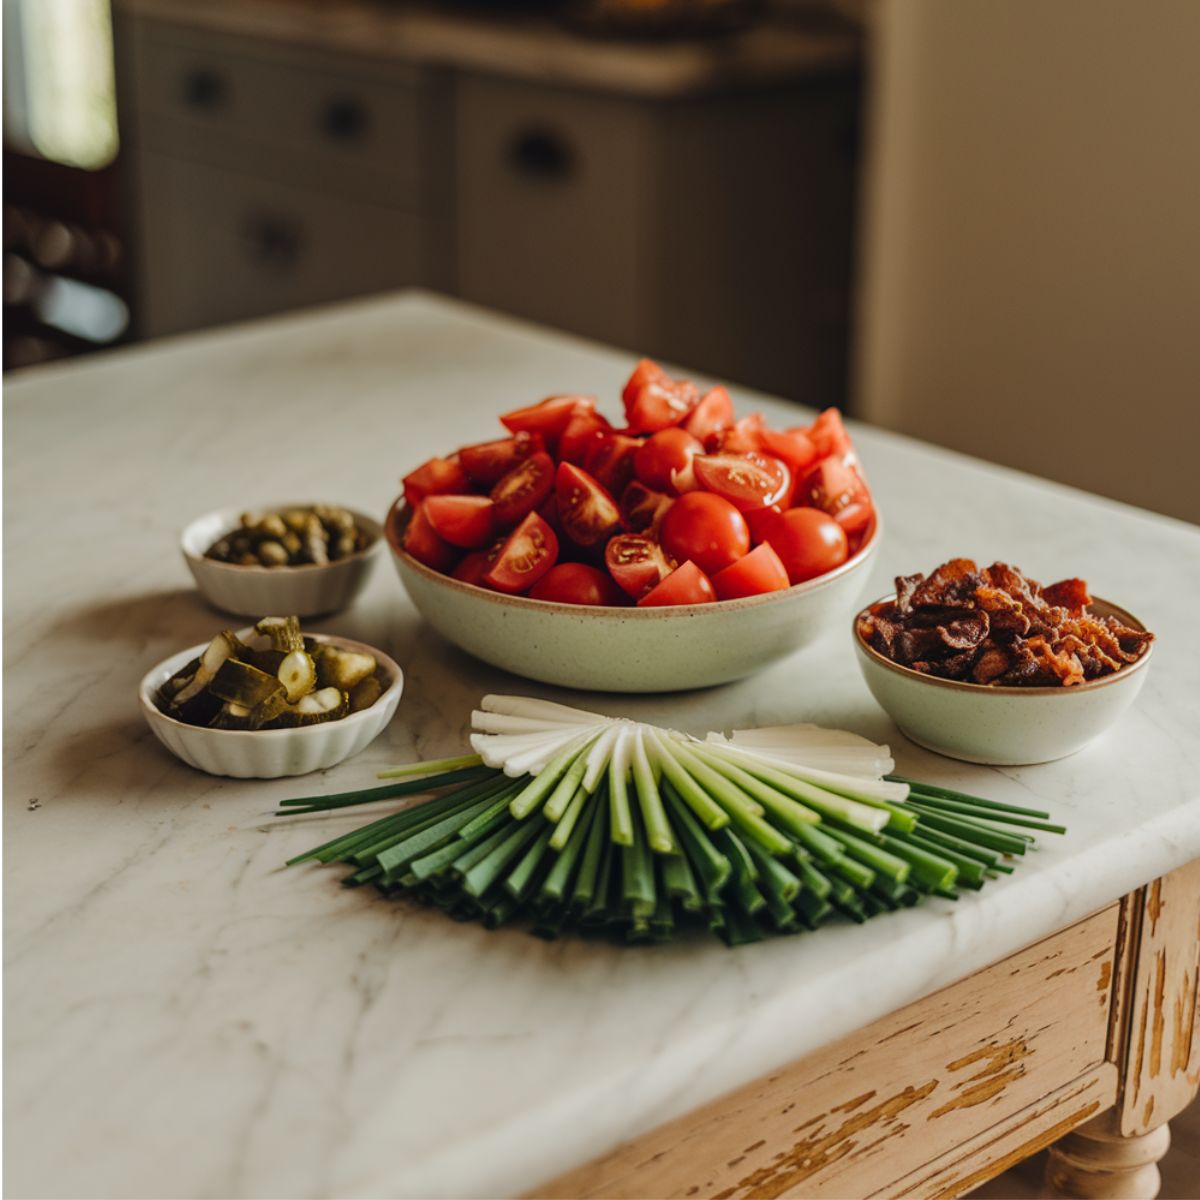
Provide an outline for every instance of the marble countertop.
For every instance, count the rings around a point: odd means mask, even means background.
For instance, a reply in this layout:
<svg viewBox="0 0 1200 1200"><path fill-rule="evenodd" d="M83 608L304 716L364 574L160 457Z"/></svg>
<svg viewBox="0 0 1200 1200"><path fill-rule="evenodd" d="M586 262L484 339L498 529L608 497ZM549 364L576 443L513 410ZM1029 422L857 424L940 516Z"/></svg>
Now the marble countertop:
<svg viewBox="0 0 1200 1200"><path fill-rule="evenodd" d="M387 648L407 669L407 689L394 724L358 758L306 781L247 782L205 777L171 758L143 725L136 682L157 660L208 637L223 621L198 600L177 549L179 528L200 511L314 493L382 514L406 469L430 455L485 436L494 414L566 388L616 399L632 356L412 293L153 344L10 378L5 399L4 477L5 1001L7 1195L30 1197L492 1196L518 1193L1055 931L1200 854L1200 706L1193 612L1200 585L1200 530L863 427L854 432L889 526L869 590L882 595L891 575L962 554L1013 561L1038 578L1077 574L1146 620L1162 639L1137 706L1105 739L1060 764L998 771L958 764L910 746L873 702L840 635L743 683L685 696L586 698L589 706L691 730L809 719L892 743L901 771L1005 800L1047 807L1071 828L980 895L731 951L705 937L650 949L538 940L515 928L494 933L338 886L336 872L280 868L285 858L363 820L362 814L283 822L266 815L286 796L368 784L380 766L460 749L474 701L487 690L579 698L506 676L465 657L423 627L385 562L355 609L315 625ZM786 406L733 389L739 406L782 416Z"/></svg>
<svg viewBox="0 0 1200 1200"><path fill-rule="evenodd" d="M541 83L584 87L650 98L682 97L744 87L784 83L857 68L861 55L861 38L854 26L816 5L779 6L745 31L723 37L654 41L585 38L552 17L532 10L499 13L481 6L450 8L444 4L393 0L164 0L115 0L116 10L129 15L215 33L394 59L416 64L490 72Z"/></svg>

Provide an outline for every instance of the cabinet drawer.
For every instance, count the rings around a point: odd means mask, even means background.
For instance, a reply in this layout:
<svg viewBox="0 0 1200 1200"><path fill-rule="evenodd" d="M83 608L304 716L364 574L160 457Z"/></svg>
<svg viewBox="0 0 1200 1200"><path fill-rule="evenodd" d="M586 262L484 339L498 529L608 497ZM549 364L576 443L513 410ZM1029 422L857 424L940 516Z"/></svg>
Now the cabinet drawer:
<svg viewBox="0 0 1200 1200"><path fill-rule="evenodd" d="M406 66L197 33L145 24L139 30L133 97L146 150L299 181L315 189L353 194L385 203L416 205L422 181L421 128L426 76Z"/></svg>
<svg viewBox="0 0 1200 1200"><path fill-rule="evenodd" d="M150 154L143 160L145 195L155 199L144 205L144 333L155 335L231 321L360 294L411 285L421 280L421 225L414 214L309 192L206 166Z"/></svg>

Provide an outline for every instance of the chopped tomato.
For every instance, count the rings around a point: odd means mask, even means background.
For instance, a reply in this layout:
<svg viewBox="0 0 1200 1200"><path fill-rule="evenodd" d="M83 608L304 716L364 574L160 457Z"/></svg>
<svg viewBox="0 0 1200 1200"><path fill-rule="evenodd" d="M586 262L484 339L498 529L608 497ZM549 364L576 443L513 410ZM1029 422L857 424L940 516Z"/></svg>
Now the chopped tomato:
<svg viewBox="0 0 1200 1200"><path fill-rule="evenodd" d="M703 488L722 497L744 512L771 506L786 498L790 490L791 475L784 463L775 458L753 453L709 455L697 457L694 463L696 479Z"/></svg>
<svg viewBox="0 0 1200 1200"><path fill-rule="evenodd" d="M663 517L672 502L672 497L660 492L653 491L635 479L629 483L622 494L620 502L621 514L625 524L631 531L638 532L650 530L656 533Z"/></svg>
<svg viewBox="0 0 1200 1200"><path fill-rule="evenodd" d="M406 501L410 507L415 509L420 501L429 495L446 493L463 492L469 490L469 482L459 461L434 457L404 477L403 486Z"/></svg>
<svg viewBox="0 0 1200 1200"><path fill-rule="evenodd" d="M857 456L845 427L839 409L830 408L821 412L806 433L816 449L818 457L822 459L832 456L851 464L857 462Z"/></svg>
<svg viewBox="0 0 1200 1200"><path fill-rule="evenodd" d="M577 413L594 411L595 399L589 396L575 395L552 396L535 405L513 411L500 417L501 421L511 432L539 433L549 443L556 441L564 432L572 417Z"/></svg>
<svg viewBox="0 0 1200 1200"><path fill-rule="evenodd" d="M501 528L510 527L543 502L553 486L555 468L552 458L543 451L537 451L495 484L491 492L495 522Z"/></svg>
<svg viewBox="0 0 1200 1200"><path fill-rule="evenodd" d="M535 453L544 450L545 444L541 435L521 432L513 437L464 447L458 453L463 469L472 482L483 488L490 488L522 462Z"/></svg>
<svg viewBox="0 0 1200 1200"><path fill-rule="evenodd" d="M590 446L583 463L584 468L613 495L620 495L633 477L634 471L635 455L641 443L640 439L618 432L601 434Z"/></svg>
<svg viewBox="0 0 1200 1200"><path fill-rule="evenodd" d="M684 422L683 429L703 443L711 436L733 425L735 420L732 400L724 387L718 385L706 393Z"/></svg>
<svg viewBox="0 0 1200 1200"><path fill-rule="evenodd" d="M661 368L651 360L643 358L636 364L633 372L623 388L622 399L627 412L629 410L640 393L643 387L650 383L667 377Z"/></svg>
<svg viewBox="0 0 1200 1200"><path fill-rule="evenodd" d="M608 541L605 554L605 565L615 581L622 590L636 599L640 597L670 574L673 568L662 547L652 538L643 534L621 534Z"/></svg>
<svg viewBox="0 0 1200 1200"><path fill-rule="evenodd" d="M571 417L559 439L557 448L559 460L583 465L591 447L601 434L611 432L611 426L605 418L593 410L577 410Z"/></svg>
<svg viewBox="0 0 1200 1200"><path fill-rule="evenodd" d="M703 445L697 438L681 428L673 427L655 433L641 444L635 453L635 472L638 480L648 488L661 492L692 490L686 486L693 457L703 452ZM672 481L678 474L685 487L675 488Z"/></svg>
<svg viewBox="0 0 1200 1200"><path fill-rule="evenodd" d="M460 581L479 586L484 586L484 577L496 561L507 539L502 537L486 549L476 550L466 555L452 571L451 575Z"/></svg>
<svg viewBox="0 0 1200 1200"><path fill-rule="evenodd" d="M734 454L760 452L763 448L761 435L766 428L764 419L760 413L753 413L739 420L735 424L709 435L705 442L708 453L730 453Z"/></svg>
<svg viewBox="0 0 1200 1200"><path fill-rule="evenodd" d="M555 488L559 521L568 537L580 546L592 547L602 543L619 530L621 521L620 510L610 493L591 475L571 463L561 462L557 469Z"/></svg>
<svg viewBox="0 0 1200 1200"><path fill-rule="evenodd" d="M788 574L777 553L769 543L765 542L712 577L712 584L719 599L728 600L763 594L787 588L790 582Z"/></svg>
<svg viewBox="0 0 1200 1200"><path fill-rule="evenodd" d="M750 533L745 519L735 506L722 497L709 492L697 491L686 494L675 501L664 517L661 528L661 537L664 550L677 561L691 560L705 573L714 574L746 554L750 548Z"/></svg>
<svg viewBox="0 0 1200 1200"><path fill-rule="evenodd" d="M498 590L512 594L526 592L554 566L558 555L558 540L552 529L536 512L529 512L504 543L493 566L482 578L485 584Z"/></svg>
<svg viewBox="0 0 1200 1200"><path fill-rule="evenodd" d="M608 606L619 606L629 603L626 596L607 573L589 565L578 563L558 563L531 589L530 596L535 599L568 604Z"/></svg>
<svg viewBox="0 0 1200 1200"><path fill-rule="evenodd" d="M757 544L767 540L769 526L774 520L785 511L785 505L779 504L770 506L743 513L750 528L753 541Z"/></svg>
<svg viewBox="0 0 1200 1200"><path fill-rule="evenodd" d="M819 509L838 520L848 532L860 532L869 522L874 512L868 489L855 468L834 457L822 459L803 479L793 494L794 503Z"/></svg>
<svg viewBox="0 0 1200 1200"><path fill-rule="evenodd" d="M781 460L790 468L794 475L810 466L818 457L816 447L803 429L794 429L779 431L764 428L759 435L763 451Z"/></svg>
<svg viewBox="0 0 1200 1200"><path fill-rule="evenodd" d="M425 502L421 501L414 509L404 534L404 549L416 560L437 571L447 572L455 565L458 555L453 546L446 542L433 530L425 511Z"/></svg>
<svg viewBox="0 0 1200 1200"><path fill-rule="evenodd" d="M699 402L699 391L691 381L675 381L652 362L644 359L639 362L623 392L628 427L632 433L652 433L678 424L686 418Z"/></svg>
<svg viewBox="0 0 1200 1200"><path fill-rule="evenodd" d="M444 541L465 549L475 549L483 545L492 537L494 530L493 501L488 497L469 495L435 495L427 498L424 504L425 515L433 529Z"/></svg>
<svg viewBox="0 0 1200 1200"><path fill-rule="evenodd" d="M814 508L792 508L781 514L767 526L767 541L774 548L785 568L792 584L800 583L826 573L845 562L849 552L846 532L833 518Z"/></svg>
<svg viewBox="0 0 1200 1200"><path fill-rule="evenodd" d="M688 605L714 602L717 598L713 585L705 573L692 561L686 561L638 601L638 607Z"/></svg>

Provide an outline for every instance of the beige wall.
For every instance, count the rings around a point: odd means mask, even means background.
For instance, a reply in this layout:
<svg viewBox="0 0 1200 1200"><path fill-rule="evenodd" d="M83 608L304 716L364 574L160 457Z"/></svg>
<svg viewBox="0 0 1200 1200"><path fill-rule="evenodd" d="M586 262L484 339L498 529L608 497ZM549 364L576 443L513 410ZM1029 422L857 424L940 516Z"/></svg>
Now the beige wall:
<svg viewBox="0 0 1200 1200"><path fill-rule="evenodd" d="M870 165L865 207L860 349L856 375L859 413L872 421L956 448L1200 523L1200 0L883 0L874 11Z"/></svg>

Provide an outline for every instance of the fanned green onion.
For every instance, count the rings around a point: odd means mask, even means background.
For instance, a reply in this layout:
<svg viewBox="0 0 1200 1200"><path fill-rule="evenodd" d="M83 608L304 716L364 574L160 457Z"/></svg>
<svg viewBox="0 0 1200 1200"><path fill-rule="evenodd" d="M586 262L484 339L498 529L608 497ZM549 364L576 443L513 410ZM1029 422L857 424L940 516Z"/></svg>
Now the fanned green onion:
<svg viewBox="0 0 1200 1200"><path fill-rule="evenodd" d="M983 812L977 806L957 801L930 796L914 791L910 796L908 803L914 808L932 809L952 814L972 816L1001 824L1034 829L1044 832L1061 834L1065 832L1065 827L999 810L989 809Z"/></svg>
<svg viewBox="0 0 1200 1200"><path fill-rule="evenodd" d="M962 802L979 809L993 809L1048 821L1050 814L1045 811L1021 807L971 795L958 791L918 781L905 776L894 773L884 777L890 781L907 784L913 791L926 795Z"/></svg>

